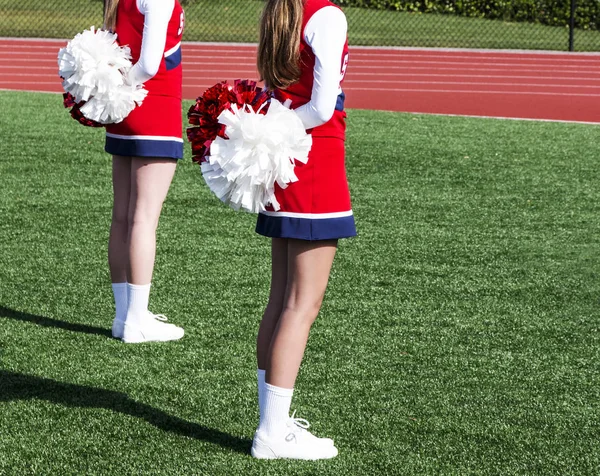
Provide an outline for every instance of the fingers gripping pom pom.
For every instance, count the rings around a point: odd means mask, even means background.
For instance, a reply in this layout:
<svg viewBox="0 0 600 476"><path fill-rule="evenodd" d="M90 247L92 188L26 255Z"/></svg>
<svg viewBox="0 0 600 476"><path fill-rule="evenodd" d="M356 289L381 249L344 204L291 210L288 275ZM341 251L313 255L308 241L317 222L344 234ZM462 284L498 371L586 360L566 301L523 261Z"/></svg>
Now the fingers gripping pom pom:
<svg viewBox="0 0 600 476"><path fill-rule="evenodd" d="M78 110L86 119L104 124L120 122L132 111L135 106L141 104L147 93L140 84L130 84L127 79L127 74L132 67L130 48L118 46L116 34L102 30L96 30L92 28L76 35L58 54L59 75L63 78L63 90L72 96L73 100L78 106Z"/></svg>
<svg viewBox="0 0 600 476"><path fill-rule="evenodd" d="M275 196L275 183L284 189L288 184L298 180L294 172L295 160L306 164L313 139L307 134L301 121L295 112L287 108L275 99L271 99L267 114L262 114L245 105L241 107L234 105L220 114L219 123L225 126L225 137L217 137L210 147L210 155L202 166L202 173L210 189L223 201L236 210L242 209L254 213L265 210L266 205L271 204L276 211L280 208Z"/></svg>

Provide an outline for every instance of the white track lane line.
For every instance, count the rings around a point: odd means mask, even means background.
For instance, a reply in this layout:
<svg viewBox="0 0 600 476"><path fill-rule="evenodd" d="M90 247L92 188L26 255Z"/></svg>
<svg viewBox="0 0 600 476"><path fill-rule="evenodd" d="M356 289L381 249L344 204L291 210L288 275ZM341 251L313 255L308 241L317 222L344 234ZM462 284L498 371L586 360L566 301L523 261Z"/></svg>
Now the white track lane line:
<svg viewBox="0 0 600 476"><path fill-rule="evenodd" d="M460 85L471 85L494 86L519 87L561 88L591 88L600 89L600 85L563 85L547 83L513 83L491 82L446 81L430 81L408 80L397 80L393 81L389 80L377 80L365 81L346 79L343 84L347 86L356 83L383 84L437 84Z"/></svg>
<svg viewBox="0 0 600 476"><path fill-rule="evenodd" d="M392 54L378 53L364 53L350 47L350 51L353 57L364 57L371 58L375 57L388 58L437 58L468 59L474 60L479 59L494 60L498 59L507 60L513 58L518 61L523 60L540 60L549 61L554 59L561 62L587 62L600 63L600 54L597 54L597 57L593 56L573 57L562 55L558 55L554 58L549 55L523 55L517 53L513 55L509 54L478 54L468 55L445 53L440 53L422 54L406 52Z"/></svg>
<svg viewBox="0 0 600 476"><path fill-rule="evenodd" d="M433 74L397 73L378 73L377 76L393 76L391 77L406 76L412 77L414 76L433 77L478 78L487 78L494 79L498 78L519 79L542 79L578 81L596 81L600 82L600 70L598 74L587 77L581 77L581 75L573 76L551 76L525 75L493 75L471 74ZM349 71L347 77L354 76L364 76L373 77L372 73L365 73Z"/></svg>
<svg viewBox="0 0 600 476"><path fill-rule="evenodd" d="M375 91L398 92L438 93L449 93L454 94L458 93L463 94L492 94L515 95L533 95L575 97L600 97L600 94L590 94L568 93L545 92L525 91L504 91L484 90L480 91L470 90L456 90L452 89L448 90L440 89L404 88L371 88L347 87L346 86L345 91Z"/></svg>
<svg viewBox="0 0 600 476"><path fill-rule="evenodd" d="M384 69L393 69L391 70L399 69L402 71L410 70L433 71L457 71L461 72L468 71L493 72L495 71L500 72L510 71L520 73L522 72L527 73L555 73L570 74L568 73L577 74L598 74L600 71L596 70L591 70L574 72L570 71L561 71L557 68L549 69L533 69L525 70L513 68L460 68L452 67L448 68L442 67L408 66L403 67L396 66L384 67ZM379 70L382 68L371 66L354 65L353 71L362 70Z"/></svg>
<svg viewBox="0 0 600 476"><path fill-rule="evenodd" d="M409 112L409 114L418 115L444 116L453 117L462 117L482 119L514 120L519 121L532 121L541 122L564 123L584 124L589 125L600 126L600 123L596 122L580 121L565 120L555 119L543 119L520 117L487 116L483 115L450 114L429 113L421 112Z"/></svg>
<svg viewBox="0 0 600 476"><path fill-rule="evenodd" d="M60 86L60 82L54 82L32 81L18 81L0 80L0 85L3 84L13 84L17 83L18 84L39 85L45 85Z"/></svg>
<svg viewBox="0 0 600 476"><path fill-rule="evenodd" d="M448 74L422 73L403 73L399 72L389 73L378 73L377 77L421 77L432 78L436 77L445 78L469 78L502 79L529 79L552 80L559 80L580 82L587 81L596 81L600 83L600 70L597 74L583 77L579 74L575 76L550 76L528 75L502 75L498 74L494 75L476 74L458 74L454 73ZM26 66L0 65L0 71L9 71L13 70L20 71L45 72L56 73L56 66ZM224 69L186 68L185 73L186 78L196 78L196 76L192 76L188 73L221 73ZM351 78L365 76L369 78L373 77L372 72L363 72L349 71L346 80L347 82ZM256 74L256 69L238 70L248 74ZM17 73L11 73L13 76Z"/></svg>

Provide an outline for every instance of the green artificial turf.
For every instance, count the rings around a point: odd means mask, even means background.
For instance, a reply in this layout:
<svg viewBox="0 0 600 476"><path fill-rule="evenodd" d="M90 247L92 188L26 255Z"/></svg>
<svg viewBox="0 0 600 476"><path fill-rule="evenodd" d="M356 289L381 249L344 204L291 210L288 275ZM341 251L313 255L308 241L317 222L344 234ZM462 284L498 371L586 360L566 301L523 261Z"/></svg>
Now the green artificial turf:
<svg viewBox="0 0 600 476"><path fill-rule="evenodd" d="M349 22L349 42L354 45L489 48L568 50L568 28L461 17L452 15L423 14L353 8L344 8ZM46 1L36 0L0 0L0 36L69 38L91 25L100 26L102 22L102 2L86 0L50 0ZM263 4L263 0L193 0L185 3L186 21L184 40L189 41L222 42L256 42L258 37L258 21ZM575 51L600 51L600 32L576 29L574 39Z"/></svg>
<svg viewBox="0 0 600 476"><path fill-rule="evenodd" d="M334 437L341 453L335 460L316 462L256 461L247 454L257 421L254 344L259 319L268 294L269 240L254 234L254 216L229 210L210 194L188 152L179 166L161 216L151 310L165 314L187 331L182 341L160 344L126 345L109 337L113 306L106 256L111 205L110 162L103 149L103 132L78 126L62 107L60 95L0 92L0 444L0 475L50 474L279 475L594 475L600 465L600 312L598 126L431 116L349 110L347 164L359 237L341 242L321 315L312 331L293 402L299 416L307 418L318 435Z"/></svg>

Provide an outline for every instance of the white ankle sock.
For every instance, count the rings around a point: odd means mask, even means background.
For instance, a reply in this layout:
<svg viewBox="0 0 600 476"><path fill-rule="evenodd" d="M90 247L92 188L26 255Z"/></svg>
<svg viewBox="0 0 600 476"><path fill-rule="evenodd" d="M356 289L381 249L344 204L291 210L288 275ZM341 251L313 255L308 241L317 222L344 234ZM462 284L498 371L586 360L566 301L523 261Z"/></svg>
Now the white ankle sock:
<svg viewBox="0 0 600 476"><path fill-rule="evenodd" d="M126 317L128 300L127 297L127 283L112 283L112 287L116 310L115 317L117 320L124 321Z"/></svg>
<svg viewBox="0 0 600 476"><path fill-rule="evenodd" d="M265 377L266 371L262 369L257 369L258 393L259 417L259 422L261 422L264 417L264 412L265 390Z"/></svg>
<svg viewBox="0 0 600 476"><path fill-rule="evenodd" d="M148 306L150 289L151 284L143 285L136 285L129 283L127 285L127 296L128 302L126 319L136 321L145 316L148 310Z"/></svg>
<svg viewBox="0 0 600 476"><path fill-rule="evenodd" d="M263 411L264 415L261 419L258 430L264 432L269 435L276 435L284 431L289 417L289 412L294 389L288 389L275 386L265 383L264 407Z"/></svg>

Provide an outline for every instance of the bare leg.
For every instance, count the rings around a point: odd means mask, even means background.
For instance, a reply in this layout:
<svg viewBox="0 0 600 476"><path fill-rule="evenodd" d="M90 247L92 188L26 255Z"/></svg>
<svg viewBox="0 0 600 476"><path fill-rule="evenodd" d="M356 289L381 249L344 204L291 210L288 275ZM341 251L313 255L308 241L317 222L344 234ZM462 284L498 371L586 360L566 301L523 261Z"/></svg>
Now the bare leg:
<svg viewBox="0 0 600 476"><path fill-rule="evenodd" d="M270 350L268 355L266 381L270 384L278 387L290 389L294 387L295 382L304 353L310 329L319 312L328 282L330 272L337 246L337 240L313 242L309 242L298 240L288 240L288 274L284 308L272 338Z"/></svg>
<svg viewBox="0 0 600 476"><path fill-rule="evenodd" d="M108 259L112 283L123 283L127 281L128 254L127 236L128 238L128 216L131 178L131 160L129 157L113 156L112 170L113 192L113 206L111 227L110 231L108 249Z"/></svg>
<svg viewBox="0 0 600 476"><path fill-rule="evenodd" d="M284 248L273 243L273 279L269 304L273 303L271 311L268 306L260 328L263 334L258 341L260 363L261 347L271 327L270 323L276 323L267 357L266 374L266 382L263 392L263 403L259 425L254 437L251 452L253 457L262 459L283 458L315 460L333 458L339 453L332 440L327 438L318 438L306 430L300 419L290 419L289 413L295 382L305 349L310 329L319 312L326 288L337 245L337 240L314 242L310 242L288 239L287 244L287 275L283 309L278 320L274 318L278 294L274 292L275 277L284 267L276 264L276 260L283 259Z"/></svg>
<svg viewBox="0 0 600 476"><path fill-rule="evenodd" d="M129 233L129 258L127 276L129 284L145 285L151 283L154 265L156 245L156 229L158 225L159 216L176 168L176 161L168 159L157 159L131 158L131 186L128 215Z"/></svg>
<svg viewBox="0 0 600 476"><path fill-rule="evenodd" d="M177 340L183 337L184 329L165 322L166 318L161 315L155 315L147 310L154 264L156 245L156 231L160 214L176 167L176 161L169 159L150 159L137 157L131 159L130 193L128 215L128 228L127 307L124 321L120 323L115 320L113 327L113 335L128 343Z"/></svg>
<svg viewBox="0 0 600 476"><path fill-rule="evenodd" d="M287 284L288 252L288 239L272 238L271 255L272 259L271 282L269 300L260 324L257 340L257 363L259 369L266 369L268 353L276 326L283 309L285 293Z"/></svg>

